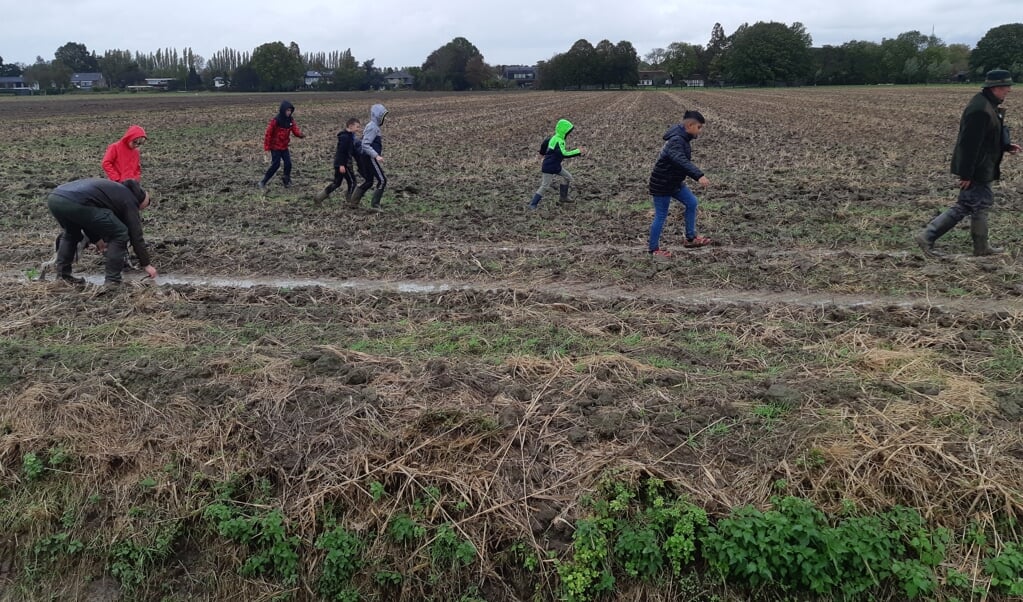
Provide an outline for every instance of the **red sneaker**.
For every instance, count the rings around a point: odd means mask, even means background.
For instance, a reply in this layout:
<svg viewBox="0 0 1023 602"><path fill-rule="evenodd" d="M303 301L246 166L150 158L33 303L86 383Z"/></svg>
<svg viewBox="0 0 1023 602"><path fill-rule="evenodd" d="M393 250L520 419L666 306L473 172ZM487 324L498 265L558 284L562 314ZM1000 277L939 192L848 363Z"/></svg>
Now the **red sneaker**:
<svg viewBox="0 0 1023 602"><path fill-rule="evenodd" d="M687 239L683 245L684 247L689 248L693 248L705 246L713 244L713 242L710 238L702 236L697 236L692 239Z"/></svg>
<svg viewBox="0 0 1023 602"><path fill-rule="evenodd" d="M652 259L656 261L666 261L672 259L672 253L666 250L656 249L650 253Z"/></svg>

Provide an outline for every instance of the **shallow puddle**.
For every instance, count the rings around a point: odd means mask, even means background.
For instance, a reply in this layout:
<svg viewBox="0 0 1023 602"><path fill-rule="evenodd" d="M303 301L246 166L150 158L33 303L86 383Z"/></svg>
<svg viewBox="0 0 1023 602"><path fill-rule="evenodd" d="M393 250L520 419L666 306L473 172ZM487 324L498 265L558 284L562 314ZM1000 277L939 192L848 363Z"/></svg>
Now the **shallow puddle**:
<svg viewBox="0 0 1023 602"><path fill-rule="evenodd" d="M919 307L987 313L996 312L1023 312L1023 299L1015 298L997 299L918 297L907 297L876 295L834 294L823 291L782 291L674 288L666 286L623 287L597 282L554 282L500 281L478 282L457 281L375 280L314 278L256 277L235 278L219 276L202 276L173 273L159 276L155 283L159 286L181 285L216 288L242 288L267 287L281 289L321 288L339 291L368 292L394 292L404 294L430 294L454 291L469 291L520 290L545 293L564 297L610 301L620 300L635 301L647 300L666 304L712 306L729 305L760 305L858 309ZM125 273L125 283L150 285L154 283L139 272ZM79 274L90 284L100 285L104 282L101 274ZM23 274L10 273L0 276L0 280L28 282Z"/></svg>

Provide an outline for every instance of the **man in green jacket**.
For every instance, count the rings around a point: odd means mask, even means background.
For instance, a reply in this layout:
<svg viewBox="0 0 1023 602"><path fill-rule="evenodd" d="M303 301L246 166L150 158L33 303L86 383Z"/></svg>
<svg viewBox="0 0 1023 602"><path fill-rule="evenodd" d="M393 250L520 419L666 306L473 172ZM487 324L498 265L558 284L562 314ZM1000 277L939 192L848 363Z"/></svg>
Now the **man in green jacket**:
<svg viewBox="0 0 1023 602"><path fill-rule="evenodd" d="M993 202L992 183L1000 178L1000 166L1004 152L1015 154L1021 151L1020 145L1011 143L1008 128L1004 126L1005 109L998 106L1005 100L1013 83L1010 72L1000 69L988 71L981 91L975 95L966 107L961 118L959 132L951 163L951 172L959 177L959 192L957 203L935 218L917 235L916 241L927 256L940 256L934 247L934 242L968 215L972 218L970 227L974 256L998 254L1003 250L988 245L988 215Z"/></svg>

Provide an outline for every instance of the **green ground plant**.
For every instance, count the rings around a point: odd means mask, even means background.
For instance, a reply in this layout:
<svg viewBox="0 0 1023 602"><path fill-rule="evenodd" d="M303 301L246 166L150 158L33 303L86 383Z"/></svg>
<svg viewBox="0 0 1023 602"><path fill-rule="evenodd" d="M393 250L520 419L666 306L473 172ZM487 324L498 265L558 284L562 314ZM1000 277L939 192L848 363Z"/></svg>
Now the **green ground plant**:
<svg viewBox="0 0 1023 602"><path fill-rule="evenodd" d="M150 528L143 528L113 543L110 547L108 557L108 571L125 589L133 590L145 583L155 569L163 562L173 555L175 543L183 531L183 523L178 520L171 520L160 523L156 523Z"/></svg>
<svg viewBox="0 0 1023 602"><path fill-rule="evenodd" d="M358 592L352 588L351 582L356 573L362 568L365 543L359 536L335 524L329 524L327 530L318 537L315 543L315 548L326 552L317 584L317 590L326 599L341 602L353 602L359 599Z"/></svg>

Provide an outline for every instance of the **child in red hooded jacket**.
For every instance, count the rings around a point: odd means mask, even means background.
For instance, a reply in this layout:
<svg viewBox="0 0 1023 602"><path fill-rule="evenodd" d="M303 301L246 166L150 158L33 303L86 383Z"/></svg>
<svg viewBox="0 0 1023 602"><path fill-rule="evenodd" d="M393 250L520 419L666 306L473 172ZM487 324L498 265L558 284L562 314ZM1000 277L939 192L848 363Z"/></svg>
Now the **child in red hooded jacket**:
<svg viewBox="0 0 1023 602"><path fill-rule="evenodd" d="M111 180L119 183L129 179L141 181L140 153L138 149L147 139L146 133L140 125L131 125L120 140L108 146L102 161L102 167L107 176Z"/></svg>
<svg viewBox="0 0 1023 602"><path fill-rule="evenodd" d="M284 165L282 181L285 188L290 187L292 166L289 148L291 134L299 138L305 137L293 118L294 106L289 101L285 100L280 105L278 114L269 121L264 137L264 151L272 156L272 163L262 179L258 185L261 191L266 192L268 183L278 169L282 161Z"/></svg>

